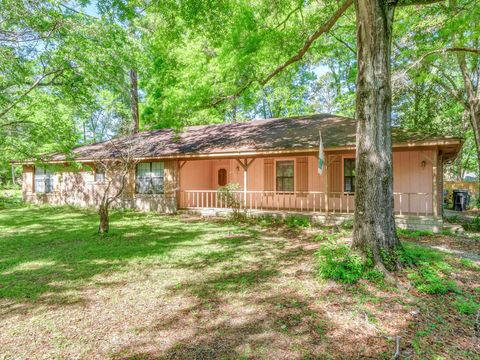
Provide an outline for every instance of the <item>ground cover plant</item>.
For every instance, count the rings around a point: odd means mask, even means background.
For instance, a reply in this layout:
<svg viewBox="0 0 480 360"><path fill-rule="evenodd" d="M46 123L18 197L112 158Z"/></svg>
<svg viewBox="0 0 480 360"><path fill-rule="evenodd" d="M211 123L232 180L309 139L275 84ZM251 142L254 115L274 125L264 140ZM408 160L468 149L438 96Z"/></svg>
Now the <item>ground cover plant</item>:
<svg viewBox="0 0 480 360"><path fill-rule="evenodd" d="M265 358L391 358L395 349L395 337L401 335L401 353L404 358L418 359L431 358L478 359L478 339L474 333L479 294L479 263L475 260L462 258L419 244L419 239L452 236L427 234L410 238L407 233L402 234L411 266L403 270L400 276L404 289L391 287L362 267L358 278L353 281L327 280L320 275L320 253L334 244L341 250L350 240L348 227L289 226L276 219L249 219L245 222L216 219L207 220L183 215L163 216L154 213L112 212L112 233L102 238L96 233L97 219L94 211L67 207L31 206L14 204L0 210L0 358L91 358L92 354L100 358L124 359L139 358L195 359L206 358L228 359ZM445 278L446 291L430 291L430 276ZM352 256L340 250L330 261L342 261Z"/></svg>

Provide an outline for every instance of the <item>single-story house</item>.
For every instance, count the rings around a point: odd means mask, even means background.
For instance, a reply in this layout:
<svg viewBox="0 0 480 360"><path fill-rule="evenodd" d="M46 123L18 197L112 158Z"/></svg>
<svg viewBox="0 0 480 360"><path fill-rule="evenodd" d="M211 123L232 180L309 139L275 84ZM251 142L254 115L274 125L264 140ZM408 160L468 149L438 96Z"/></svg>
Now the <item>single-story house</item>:
<svg viewBox="0 0 480 360"><path fill-rule="evenodd" d="M116 174L106 174L97 164L98 159L115 159L119 152L129 147L131 156L136 162L118 205L136 209L171 213L181 209L215 214L225 212L228 205L218 193L219 188L232 182L239 185L234 193L243 209L253 214L266 212L280 214L294 213L309 214L319 221L340 221L354 213L356 123L354 119L326 114L306 116L261 120L238 123L187 127L181 131L166 129L141 132L131 136L79 147L73 150L74 161L91 166L87 169L76 171L60 169L70 161L65 155L57 154L50 157L48 163L58 165L55 172L28 162L23 163L23 199L32 203L69 204L94 207L105 188L106 177L114 178ZM441 225L443 180L443 164L455 158L462 144L462 139L451 137L430 137L392 127L395 214L399 226L421 227L437 229ZM318 174L319 129L322 135L325 158L323 173Z"/></svg>

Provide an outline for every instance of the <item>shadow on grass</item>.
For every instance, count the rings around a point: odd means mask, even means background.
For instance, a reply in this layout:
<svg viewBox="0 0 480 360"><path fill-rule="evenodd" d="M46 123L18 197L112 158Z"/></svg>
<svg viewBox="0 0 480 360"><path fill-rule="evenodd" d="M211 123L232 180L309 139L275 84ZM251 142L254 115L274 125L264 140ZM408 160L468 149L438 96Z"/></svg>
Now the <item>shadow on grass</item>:
<svg viewBox="0 0 480 360"><path fill-rule="evenodd" d="M181 313L175 313L152 328L141 329L140 332L160 332L167 329L176 324L186 330L185 319L189 314L197 314L207 310L210 321L203 321L196 326L192 334L177 341L164 351L145 351L140 349L152 349L152 344L147 341L124 348L112 355L112 359L236 359L259 358L308 358L312 356L319 357L323 352L326 332L333 327L326 314L315 310L311 308L312 301L307 301L298 294L292 292L279 295L265 296L260 295L251 299L246 299L250 305L255 307L258 311L251 311L244 314L238 314L238 318L230 318L223 315L218 307L210 307L206 310L204 304L196 303L187 310ZM281 349L277 345L284 345Z"/></svg>
<svg viewBox="0 0 480 360"><path fill-rule="evenodd" d="M0 297L15 300L37 300L41 295L43 299L61 303L70 302L67 298L62 298L61 293L71 289L75 289L96 275L108 271L120 270L131 260L137 258L157 257L161 258L180 246L193 246L209 231L208 227L204 227L199 223L186 226L173 217L157 216L151 214L131 213L122 214L117 212L112 214L112 231L108 236L103 238L96 234L97 216L93 211L65 208L55 208L46 206L16 208L0 211L0 230L2 234L0 241Z"/></svg>

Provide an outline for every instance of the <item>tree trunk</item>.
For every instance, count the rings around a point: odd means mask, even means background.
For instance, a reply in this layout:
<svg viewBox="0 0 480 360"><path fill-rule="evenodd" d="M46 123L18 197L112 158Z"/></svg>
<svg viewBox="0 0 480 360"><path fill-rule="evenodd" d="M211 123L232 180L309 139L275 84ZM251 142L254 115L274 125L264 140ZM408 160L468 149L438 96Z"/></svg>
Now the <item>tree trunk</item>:
<svg viewBox="0 0 480 360"><path fill-rule="evenodd" d="M467 97L467 101L465 107L469 112L471 125L473 129L477 155L477 179L480 179L480 81L477 85L477 88L474 87L473 82L470 76L464 53L458 53L457 58L458 62L464 83L465 88ZM480 194L480 181L479 183L479 187L477 190Z"/></svg>
<svg viewBox="0 0 480 360"><path fill-rule="evenodd" d="M109 213L108 208L107 206L103 204L99 206L98 215L99 213L99 225L98 232L99 234L103 234L108 233L109 229Z"/></svg>
<svg viewBox="0 0 480 360"><path fill-rule="evenodd" d="M131 109L132 120L131 127L131 133L134 134L138 132L139 126L139 120L138 97L138 93L137 74L136 70L132 69L130 71L130 87Z"/></svg>
<svg viewBox="0 0 480 360"><path fill-rule="evenodd" d="M358 69L356 95L356 113L357 117L355 214L354 219L353 247L359 250L367 256L371 256L377 266L383 270L397 268L396 250L400 245L396 232L394 214L391 126L391 94L390 71L390 55L394 6L385 0L355 0L357 26L357 51Z"/></svg>

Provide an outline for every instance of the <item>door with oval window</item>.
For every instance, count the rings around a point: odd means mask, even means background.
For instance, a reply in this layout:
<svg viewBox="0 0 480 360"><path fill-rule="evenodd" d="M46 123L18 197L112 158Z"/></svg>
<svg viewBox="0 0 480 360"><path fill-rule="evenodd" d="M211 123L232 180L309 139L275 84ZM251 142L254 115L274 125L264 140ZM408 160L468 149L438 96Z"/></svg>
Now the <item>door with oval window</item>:
<svg viewBox="0 0 480 360"><path fill-rule="evenodd" d="M227 173L226 169L222 168L218 170L218 185L221 186L225 186L227 183Z"/></svg>

